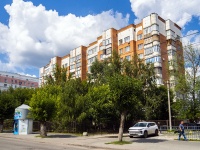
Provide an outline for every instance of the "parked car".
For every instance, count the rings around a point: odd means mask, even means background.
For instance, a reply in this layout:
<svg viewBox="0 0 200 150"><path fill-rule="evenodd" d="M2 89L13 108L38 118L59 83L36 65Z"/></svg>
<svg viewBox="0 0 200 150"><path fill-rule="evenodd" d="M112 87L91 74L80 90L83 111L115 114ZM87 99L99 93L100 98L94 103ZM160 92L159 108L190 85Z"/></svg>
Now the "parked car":
<svg viewBox="0 0 200 150"><path fill-rule="evenodd" d="M150 135L154 134L154 135L158 136L158 127L155 122L140 122L136 123L133 127L130 127L128 131L129 131L129 136L130 138L140 136L144 136L142 137L146 138Z"/></svg>

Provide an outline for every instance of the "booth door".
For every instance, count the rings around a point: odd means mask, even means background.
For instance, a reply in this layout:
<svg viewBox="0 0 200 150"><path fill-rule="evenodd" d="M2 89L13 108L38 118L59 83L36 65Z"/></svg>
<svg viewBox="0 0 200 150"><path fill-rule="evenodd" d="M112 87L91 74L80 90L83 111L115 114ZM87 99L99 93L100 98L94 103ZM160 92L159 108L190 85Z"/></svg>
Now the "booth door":
<svg viewBox="0 0 200 150"><path fill-rule="evenodd" d="M14 120L14 134L17 135L19 134L19 120Z"/></svg>

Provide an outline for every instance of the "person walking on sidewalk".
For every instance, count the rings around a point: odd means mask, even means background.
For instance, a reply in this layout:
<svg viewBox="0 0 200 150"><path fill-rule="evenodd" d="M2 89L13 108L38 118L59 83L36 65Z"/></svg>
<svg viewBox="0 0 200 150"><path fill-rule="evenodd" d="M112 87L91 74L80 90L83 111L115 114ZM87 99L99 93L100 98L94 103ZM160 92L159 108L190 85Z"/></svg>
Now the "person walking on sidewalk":
<svg viewBox="0 0 200 150"><path fill-rule="evenodd" d="M183 136L185 141L186 140L187 142L187 139L185 135L183 122L182 120L179 126L179 135L178 140L180 140L181 136L182 134Z"/></svg>

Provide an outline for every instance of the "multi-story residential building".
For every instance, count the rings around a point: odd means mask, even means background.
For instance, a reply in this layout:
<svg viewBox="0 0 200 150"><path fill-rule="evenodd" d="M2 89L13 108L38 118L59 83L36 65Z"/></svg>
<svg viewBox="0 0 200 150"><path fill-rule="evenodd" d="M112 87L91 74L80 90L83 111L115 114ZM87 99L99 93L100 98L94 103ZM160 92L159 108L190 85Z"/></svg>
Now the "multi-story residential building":
<svg viewBox="0 0 200 150"><path fill-rule="evenodd" d="M40 68L39 73L39 86L43 85L45 82L45 77L51 75L53 75L53 71L56 65L57 64L60 68L61 66L61 59L63 58L59 57L55 56L57 57L51 58L51 59L49 63L45 66Z"/></svg>
<svg viewBox="0 0 200 150"><path fill-rule="evenodd" d="M158 85L165 84L168 79L172 87L175 82L175 77L169 73L177 69L174 64L176 63L178 58L183 56L182 44L180 40L181 34L181 28L175 23L170 20L165 20L155 13L153 13L148 16L142 19L141 23L135 24L131 24L125 27L118 30L112 28L104 31L101 36L97 37L97 40L91 43L86 47L82 46L74 50L70 51L70 73L74 73L73 77L81 77L81 79L86 79L86 74L90 73L90 69L92 64L96 59L103 60L111 56L113 51L116 50L122 59L131 60L136 55L146 63L153 63L155 68L155 72L157 77L156 81ZM76 61L80 59L81 57L81 61Z"/></svg>
<svg viewBox="0 0 200 150"><path fill-rule="evenodd" d="M39 82L38 78L34 77L26 76L27 75L22 75L15 73L0 71L0 89L1 91L6 90L10 87L17 88L37 88L38 86L38 80Z"/></svg>
<svg viewBox="0 0 200 150"><path fill-rule="evenodd" d="M70 73L72 76L72 78L81 78L82 80L86 79L86 51L87 47L83 46L79 46L81 47L75 48L75 49L70 51L70 65L69 70L70 68Z"/></svg>

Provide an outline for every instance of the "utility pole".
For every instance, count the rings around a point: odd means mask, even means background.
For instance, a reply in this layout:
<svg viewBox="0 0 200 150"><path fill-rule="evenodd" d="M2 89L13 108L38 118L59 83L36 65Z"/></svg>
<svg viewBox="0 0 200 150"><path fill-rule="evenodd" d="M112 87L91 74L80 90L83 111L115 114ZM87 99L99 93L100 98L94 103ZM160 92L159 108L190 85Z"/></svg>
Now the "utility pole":
<svg viewBox="0 0 200 150"><path fill-rule="evenodd" d="M170 132L172 130L172 126L171 117L171 110L170 97L170 93L169 89L170 89L169 85L169 81L167 79L167 84L168 98L168 108L169 118L169 122Z"/></svg>

